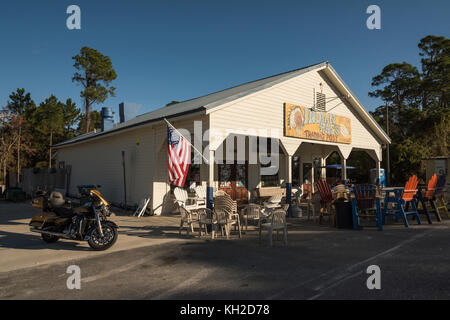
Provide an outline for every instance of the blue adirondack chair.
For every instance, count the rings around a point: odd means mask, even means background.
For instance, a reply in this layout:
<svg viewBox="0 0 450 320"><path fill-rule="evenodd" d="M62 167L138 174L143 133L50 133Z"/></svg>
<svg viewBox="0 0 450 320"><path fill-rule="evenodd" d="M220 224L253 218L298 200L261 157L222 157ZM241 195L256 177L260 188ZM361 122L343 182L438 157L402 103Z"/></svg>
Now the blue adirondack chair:
<svg viewBox="0 0 450 320"><path fill-rule="evenodd" d="M394 197L390 197L390 192L386 192L386 194L383 212L382 211L383 224L386 224L386 216L391 216L395 217L396 221L400 218L403 220L405 227L409 227L409 224L407 218L408 215L414 216L417 220L417 222L420 226L421 222L417 208L417 199L414 197L417 191L418 180L416 175L414 175L406 182L404 190L394 190ZM389 203L394 203L394 209L389 209ZM412 208L410 212L408 208L410 204Z"/></svg>
<svg viewBox="0 0 450 320"><path fill-rule="evenodd" d="M359 217L375 217L378 230L382 231L382 217L380 199L376 195L377 189L375 185L361 184L359 185L355 185L354 189L354 193L355 197L352 200L352 205L353 223L354 229L359 229Z"/></svg>

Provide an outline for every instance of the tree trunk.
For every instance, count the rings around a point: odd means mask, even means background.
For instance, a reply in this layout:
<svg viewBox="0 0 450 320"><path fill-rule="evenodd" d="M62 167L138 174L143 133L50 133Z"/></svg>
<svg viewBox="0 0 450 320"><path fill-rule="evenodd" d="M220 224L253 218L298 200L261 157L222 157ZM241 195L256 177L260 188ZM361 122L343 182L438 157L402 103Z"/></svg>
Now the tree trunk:
<svg viewBox="0 0 450 320"><path fill-rule="evenodd" d="M50 136L49 151L49 168L52 168L52 147L51 149L52 143L52 131L50 131Z"/></svg>
<svg viewBox="0 0 450 320"><path fill-rule="evenodd" d="M7 180L6 182L6 177L7 163L6 158L3 163L3 182L5 186L8 185Z"/></svg>
<svg viewBox="0 0 450 320"><path fill-rule="evenodd" d="M90 107L90 103L88 99L86 97L85 102L85 133L88 133L89 131L89 123Z"/></svg>
<svg viewBox="0 0 450 320"><path fill-rule="evenodd" d="M91 106L88 97L85 97L85 133L88 133L89 131L89 126L90 112L90 108ZM87 70L85 73L86 89L90 88L91 84L90 74L89 74Z"/></svg>
<svg viewBox="0 0 450 320"><path fill-rule="evenodd" d="M18 186L20 182L20 158L21 140L21 123L19 126L19 127L18 147L17 148L17 180L16 185Z"/></svg>
<svg viewBox="0 0 450 320"><path fill-rule="evenodd" d="M6 184L6 158L4 162L3 160L3 182L6 187L7 182Z"/></svg>

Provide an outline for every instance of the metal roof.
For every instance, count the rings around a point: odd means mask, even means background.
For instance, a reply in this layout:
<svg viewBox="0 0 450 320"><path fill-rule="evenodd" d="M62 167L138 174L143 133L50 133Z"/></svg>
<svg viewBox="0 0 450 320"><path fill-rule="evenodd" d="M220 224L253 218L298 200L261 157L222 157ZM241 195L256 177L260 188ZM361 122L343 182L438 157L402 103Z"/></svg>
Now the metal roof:
<svg viewBox="0 0 450 320"><path fill-rule="evenodd" d="M100 131L87 133L54 145L53 147L58 147L90 139L99 136L104 135L128 128L151 122L158 121L163 119L212 108L223 103L234 100L252 93L266 88L299 75L327 65L327 61L321 63L298 69L268 77L254 81L249 82L220 91L203 96L160 108L156 110L138 116L128 121L118 124L111 129L103 132Z"/></svg>
<svg viewBox="0 0 450 320"><path fill-rule="evenodd" d="M110 134L118 131L169 118L191 113L205 111L228 102L235 100L256 92L270 87L310 71L324 67L331 67L327 61L268 77L246 83L203 96L160 108L156 110L138 116L128 121L115 125L111 130L92 132L78 136L72 139L53 145L53 147L59 147L87 140L104 135ZM369 115L385 136L385 134L383 130L369 114Z"/></svg>

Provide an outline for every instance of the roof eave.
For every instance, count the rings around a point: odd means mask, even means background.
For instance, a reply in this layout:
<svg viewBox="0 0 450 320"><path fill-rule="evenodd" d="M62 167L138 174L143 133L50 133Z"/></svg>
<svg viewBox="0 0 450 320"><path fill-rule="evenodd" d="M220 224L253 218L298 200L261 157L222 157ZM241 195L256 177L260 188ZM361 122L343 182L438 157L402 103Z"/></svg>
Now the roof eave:
<svg viewBox="0 0 450 320"><path fill-rule="evenodd" d="M100 132L99 134L95 134L84 138L73 141L68 141L59 143L51 146L51 147L56 149L77 144L86 142L97 138L101 138L110 135L115 134L122 131L135 129L135 128L146 125L155 123L161 121L165 119L170 119L174 118L188 114L200 113L201 115L205 110L204 106L196 109L190 110L185 112L158 118L151 119L133 124L134 125L125 126L110 130Z"/></svg>
<svg viewBox="0 0 450 320"><path fill-rule="evenodd" d="M337 84L339 85L338 89L347 93L351 97L353 101L350 101L353 105L357 107L360 112L372 126L379 135L383 142L389 144L391 143L391 139L383 129L378 123L366 109L356 96L351 90L331 65L329 62L324 70L328 76L332 79L336 80Z"/></svg>

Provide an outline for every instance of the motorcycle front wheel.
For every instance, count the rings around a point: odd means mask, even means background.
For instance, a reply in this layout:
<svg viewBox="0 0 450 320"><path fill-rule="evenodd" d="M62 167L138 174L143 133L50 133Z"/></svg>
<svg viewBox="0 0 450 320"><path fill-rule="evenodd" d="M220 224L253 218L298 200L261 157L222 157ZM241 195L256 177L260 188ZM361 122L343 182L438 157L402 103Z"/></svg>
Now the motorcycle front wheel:
<svg viewBox="0 0 450 320"><path fill-rule="evenodd" d="M109 248L117 241L118 235L117 229L109 225L102 224L103 237L99 234L98 228L94 228L91 232L90 237L88 241L89 246L93 249L98 251L105 250Z"/></svg>

